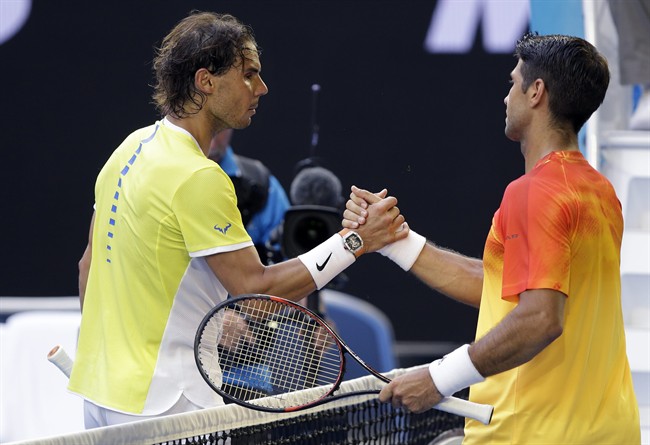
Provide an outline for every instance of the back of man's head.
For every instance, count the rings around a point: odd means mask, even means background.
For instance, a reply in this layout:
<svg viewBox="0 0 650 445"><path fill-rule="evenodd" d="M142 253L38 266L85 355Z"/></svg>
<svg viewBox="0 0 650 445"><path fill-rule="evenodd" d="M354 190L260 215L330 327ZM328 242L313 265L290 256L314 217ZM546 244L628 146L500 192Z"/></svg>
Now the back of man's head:
<svg viewBox="0 0 650 445"><path fill-rule="evenodd" d="M610 79L610 75L607 60L592 44L581 38L563 35L546 35L542 36L530 33L524 36L516 45L515 56L524 62L521 69L524 91L537 79L542 79L549 96L549 109L555 123L560 125L569 122L576 134L592 114L603 103Z"/></svg>

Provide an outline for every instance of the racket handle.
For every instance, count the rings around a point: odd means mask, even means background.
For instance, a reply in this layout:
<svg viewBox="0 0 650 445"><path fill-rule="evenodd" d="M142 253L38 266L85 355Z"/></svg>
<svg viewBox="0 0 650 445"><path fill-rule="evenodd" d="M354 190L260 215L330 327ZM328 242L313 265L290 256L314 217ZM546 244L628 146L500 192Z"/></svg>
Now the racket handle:
<svg viewBox="0 0 650 445"><path fill-rule="evenodd" d="M69 379L71 372L73 366L73 362L66 352L61 346L57 345L47 354L47 359L60 369Z"/></svg>
<svg viewBox="0 0 650 445"><path fill-rule="evenodd" d="M486 425L490 424L494 408L492 405L481 404L454 397L447 397L433 407L436 409L453 414L474 419Z"/></svg>

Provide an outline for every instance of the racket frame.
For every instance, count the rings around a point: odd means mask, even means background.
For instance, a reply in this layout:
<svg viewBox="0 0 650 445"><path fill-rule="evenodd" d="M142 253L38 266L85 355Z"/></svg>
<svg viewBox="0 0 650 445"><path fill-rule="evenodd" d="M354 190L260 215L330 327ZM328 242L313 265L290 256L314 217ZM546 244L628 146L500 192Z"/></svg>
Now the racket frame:
<svg viewBox="0 0 650 445"><path fill-rule="evenodd" d="M194 348L194 353L196 364L201 375L211 388L224 398L239 405L261 411L280 413L297 411L320 405L336 399L355 395L378 394L378 390L361 391L337 395L332 394L339 389L345 375L346 359L344 351L348 353L371 373L385 382L391 381L366 364L357 354L352 351L324 319L310 309L286 299L274 296L262 294L243 294L236 297L228 298L211 309L204 317L200 324L195 337ZM332 387L325 393L316 399L304 404L280 408L273 407L250 403L230 395L212 381L203 367L200 357L199 348L203 331L215 314L229 307L236 306L238 302L251 300L269 301L288 306L306 315L317 323L318 327L325 329L332 337L338 350L340 358L340 370L335 382L328 384Z"/></svg>

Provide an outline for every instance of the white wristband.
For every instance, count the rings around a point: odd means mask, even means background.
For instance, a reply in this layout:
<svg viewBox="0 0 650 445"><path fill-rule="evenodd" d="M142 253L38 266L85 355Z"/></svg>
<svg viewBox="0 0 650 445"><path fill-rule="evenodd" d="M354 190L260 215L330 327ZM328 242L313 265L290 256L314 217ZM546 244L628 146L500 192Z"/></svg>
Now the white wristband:
<svg viewBox="0 0 650 445"><path fill-rule="evenodd" d="M476 369L470 358L468 353L469 345L465 344L446 355L441 359L432 362L429 366L429 371L432 379L438 390L443 396L448 397L465 388L477 383L483 382L485 379Z"/></svg>
<svg viewBox="0 0 650 445"><path fill-rule="evenodd" d="M356 258L354 254L344 248L343 239L338 232L319 245L307 252L298 256L298 258L308 269L316 285L319 290L349 266L355 262Z"/></svg>
<svg viewBox="0 0 650 445"><path fill-rule="evenodd" d="M403 239L390 244L378 250L378 252L387 257L393 261L406 271L409 271L417 259L424 246L426 243L426 238L420 235L414 231L410 229L408 236Z"/></svg>

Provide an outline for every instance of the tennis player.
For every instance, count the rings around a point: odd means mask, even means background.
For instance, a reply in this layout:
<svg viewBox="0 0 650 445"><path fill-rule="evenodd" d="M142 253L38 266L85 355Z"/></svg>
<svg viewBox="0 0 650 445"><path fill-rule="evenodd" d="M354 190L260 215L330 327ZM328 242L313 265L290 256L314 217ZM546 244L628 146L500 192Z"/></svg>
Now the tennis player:
<svg viewBox="0 0 650 445"><path fill-rule="evenodd" d="M69 382L69 390L85 398L85 425L91 428L220 405L223 401L203 380L195 364L193 350L195 333L205 313L228 296L249 293L265 293L298 300L319 289L356 260L357 256L407 236L409 230L397 231L404 222L394 198L383 199L371 223L355 232L345 228L320 245L294 259L271 266L264 266L242 222L232 182L218 164L207 158L212 137L227 128L242 129L248 127L268 89L261 77L260 53L251 29L229 15L196 12L181 20L164 39L153 63L156 79L154 97L163 119L131 133L104 164L95 184L95 205L88 245L80 263L81 328L75 362Z"/></svg>
<svg viewBox="0 0 650 445"><path fill-rule="evenodd" d="M380 400L418 412L430 408L444 397L470 386L470 400L495 406L492 421L489 426L467 419L464 444L640 444L639 414L626 353L626 345L621 305L620 254L623 226L620 203L610 182L589 165L579 150L577 132L604 100L610 77L606 59L589 43L576 37L527 35L516 45L517 64L511 74L511 87L504 101L506 106L505 133L510 140L519 141L525 162L525 174L508 185L499 208L494 215L482 259L469 258L423 241L413 230L406 239L385 248L384 253L434 289L461 302L480 308L475 342L456 349L427 368L398 377L382 390ZM344 227L357 229L373 219L367 212L378 197L354 187L344 215Z"/></svg>

